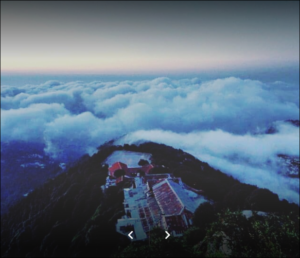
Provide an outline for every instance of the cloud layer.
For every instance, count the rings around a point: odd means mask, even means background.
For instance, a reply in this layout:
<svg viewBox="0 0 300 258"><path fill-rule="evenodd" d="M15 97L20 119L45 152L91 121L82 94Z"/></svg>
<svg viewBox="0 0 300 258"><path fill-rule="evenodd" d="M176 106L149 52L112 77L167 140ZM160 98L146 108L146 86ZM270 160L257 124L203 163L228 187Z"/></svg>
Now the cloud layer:
<svg viewBox="0 0 300 258"><path fill-rule="evenodd" d="M86 153L93 154L98 146L108 140L126 135L121 141L135 142L141 140L151 140L168 144L185 150L225 172L231 174L240 180L259 185L267 185L275 191L282 179L277 175L279 166L276 159L276 154L285 154L299 156L299 129L282 121L289 119L299 119L299 85L293 85L278 81L268 84L253 80L244 80L232 77L201 82L198 78L177 80L163 77L147 81L124 81L102 82L96 81L89 83L78 82L63 83L56 81L49 81L40 85L25 85L19 88L1 85L1 141L20 140L44 142L48 154L61 159L76 158ZM294 185L296 181L288 180L279 196L295 201L297 196L299 203L299 188ZM278 133L270 135L262 134L271 125L277 127Z"/></svg>
<svg viewBox="0 0 300 258"><path fill-rule="evenodd" d="M282 198L299 203L299 179L289 179L280 173L280 164L277 155L284 153L291 156L299 156L299 128L284 123L280 123L277 134L265 135L253 135L249 134L241 135L236 135L220 130L199 132L195 132L183 134L167 131L158 130L146 131L143 130L131 133L118 140L118 143L133 143L145 141L152 141L166 144L174 147L182 149L192 154L201 160L245 183L253 184L263 188L267 188L276 193Z"/></svg>

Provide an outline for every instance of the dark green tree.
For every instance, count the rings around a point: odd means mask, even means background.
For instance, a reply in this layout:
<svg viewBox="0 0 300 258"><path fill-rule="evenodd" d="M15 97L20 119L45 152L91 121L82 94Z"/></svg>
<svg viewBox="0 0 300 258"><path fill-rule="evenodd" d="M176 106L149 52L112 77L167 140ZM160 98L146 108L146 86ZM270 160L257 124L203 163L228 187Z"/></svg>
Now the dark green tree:
<svg viewBox="0 0 300 258"><path fill-rule="evenodd" d="M207 225L214 221L216 218L216 217L213 205L208 202L205 202L201 204L196 210L193 217L193 225L200 228L201 229L205 229Z"/></svg>
<svg viewBox="0 0 300 258"><path fill-rule="evenodd" d="M138 165L142 166L149 165L149 162L147 160L141 159L140 160L138 163Z"/></svg>
<svg viewBox="0 0 300 258"><path fill-rule="evenodd" d="M114 172L114 176L117 178L125 175L126 172L122 169L119 169Z"/></svg>
<svg viewBox="0 0 300 258"><path fill-rule="evenodd" d="M254 215L248 219L240 212L233 212L227 209L227 211L219 215L217 221L210 224L204 242L201 246L199 244L199 249L205 250L206 256L213 257L220 255L234 257L299 257L299 216L296 220L290 219L294 216L268 214L268 216L259 216L254 211Z"/></svg>

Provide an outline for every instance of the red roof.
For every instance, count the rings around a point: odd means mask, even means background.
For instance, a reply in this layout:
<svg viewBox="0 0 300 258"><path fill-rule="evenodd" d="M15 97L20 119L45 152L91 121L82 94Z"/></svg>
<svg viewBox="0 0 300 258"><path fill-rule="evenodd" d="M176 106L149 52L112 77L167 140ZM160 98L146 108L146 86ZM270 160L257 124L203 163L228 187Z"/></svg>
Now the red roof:
<svg viewBox="0 0 300 258"><path fill-rule="evenodd" d="M117 184L123 181L124 177L122 175L120 178L119 176L116 180L116 184Z"/></svg>
<svg viewBox="0 0 300 258"><path fill-rule="evenodd" d="M147 165L146 165L142 167L142 169L147 175L151 169L155 167L151 164Z"/></svg>
<svg viewBox="0 0 300 258"><path fill-rule="evenodd" d="M109 169L109 174L110 176L114 176L114 172L119 169L125 170L126 174L128 169L126 164L119 162L117 162L113 164Z"/></svg>
<svg viewBox="0 0 300 258"><path fill-rule="evenodd" d="M182 211L184 207L182 203L174 191L170 186L167 181L164 181L159 183L153 187L153 191L157 201L160 207L162 212L166 215L179 215Z"/></svg>
<svg viewBox="0 0 300 258"><path fill-rule="evenodd" d="M165 216L165 221L167 225L167 228L169 232L175 231L176 234L181 234L187 229L187 225L185 223L184 219L179 215L175 215L171 216Z"/></svg>
<svg viewBox="0 0 300 258"><path fill-rule="evenodd" d="M144 171L147 175L149 172L154 166L151 164L140 167L132 168L128 168L127 165L121 162L115 162L109 169L109 175L114 177L114 172L119 169L120 169L124 170L126 175L129 176L136 176L139 170Z"/></svg>

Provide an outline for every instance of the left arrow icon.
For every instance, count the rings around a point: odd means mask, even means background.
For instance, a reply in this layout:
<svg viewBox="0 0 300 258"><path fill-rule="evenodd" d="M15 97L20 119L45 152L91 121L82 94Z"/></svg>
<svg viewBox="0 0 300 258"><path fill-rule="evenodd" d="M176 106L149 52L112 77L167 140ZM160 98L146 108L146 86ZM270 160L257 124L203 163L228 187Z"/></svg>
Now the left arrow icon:
<svg viewBox="0 0 300 258"><path fill-rule="evenodd" d="M130 235L134 232L132 230L128 235L132 240L134 238Z"/></svg>

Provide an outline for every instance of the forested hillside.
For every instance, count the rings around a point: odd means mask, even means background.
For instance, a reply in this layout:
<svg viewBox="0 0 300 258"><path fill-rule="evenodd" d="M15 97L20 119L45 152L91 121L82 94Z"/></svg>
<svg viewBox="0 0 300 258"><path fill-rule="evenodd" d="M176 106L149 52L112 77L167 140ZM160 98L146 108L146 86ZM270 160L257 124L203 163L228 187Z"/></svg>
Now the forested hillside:
<svg viewBox="0 0 300 258"><path fill-rule="evenodd" d="M220 217L216 214L224 214L229 208L231 213L241 210L251 210L273 212L279 216L290 216L287 223L291 229L286 227L281 230L289 230L294 234L291 238L299 237L299 233L296 229L299 213L298 206L287 202L286 200L280 201L277 195L265 189L260 189L255 186L243 184L219 171L214 169L207 164L198 160L189 154L165 145L153 143L144 143L138 146L134 145L114 146L112 142L99 147L99 151L91 157L87 156L82 157L76 164L65 172L50 180L42 186L29 193L27 197L19 201L1 218L1 256L75 256L130 256L141 248L150 254L147 248L152 248L151 257L155 257L155 253L162 253L166 256L174 254L174 250L178 250L177 254L196 255L210 255L208 247L216 227L214 223L220 223ZM160 167L161 173L168 172L181 177L183 182L197 189L203 190L206 197L212 201L213 205L208 208L198 207L194 217L195 228L186 233L182 238L159 242L160 237L144 243L131 244L129 238L115 232L115 222L124 214L123 203L123 192L124 182L116 187L110 188L104 193L99 186L104 185L108 167L103 161L116 150L126 150L144 152L152 154L152 163ZM297 255L293 249L289 252L293 256ZM178 249L171 249L174 242ZM194 252L187 251L191 247L192 245ZM279 245L283 244L279 238ZM269 224L274 222L270 219Z"/></svg>

